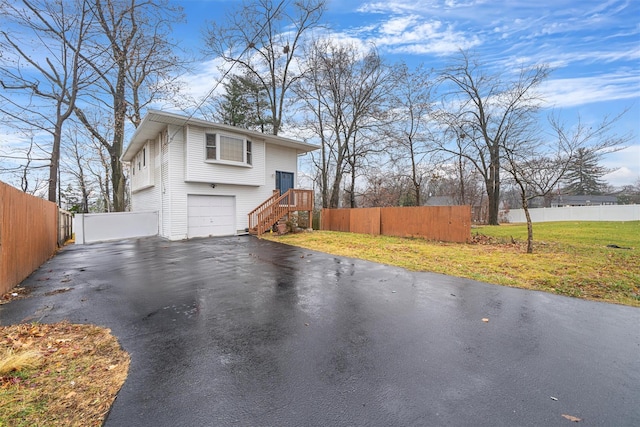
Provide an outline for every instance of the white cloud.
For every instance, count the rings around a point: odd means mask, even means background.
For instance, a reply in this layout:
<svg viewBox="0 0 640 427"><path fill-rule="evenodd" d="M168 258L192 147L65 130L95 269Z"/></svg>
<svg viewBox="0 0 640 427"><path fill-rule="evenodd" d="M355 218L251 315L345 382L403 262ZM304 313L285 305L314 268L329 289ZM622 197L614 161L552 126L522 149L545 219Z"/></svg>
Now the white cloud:
<svg viewBox="0 0 640 427"><path fill-rule="evenodd" d="M620 151L606 155L602 162L603 166L614 170L603 177L608 183L617 187L634 184L640 177L640 144L636 144L628 147Z"/></svg>
<svg viewBox="0 0 640 427"><path fill-rule="evenodd" d="M391 13L394 14L410 12L417 9L416 3L423 5L424 2L410 2L399 0L401 1L373 2L366 2L357 8L357 12L381 14L387 14Z"/></svg>
<svg viewBox="0 0 640 427"><path fill-rule="evenodd" d="M640 92L640 79L634 71L598 75L590 77L584 77L557 79L551 79L544 83L541 89L545 100L552 106L557 108L566 107L572 107L592 103L617 100L637 100Z"/></svg>
<svg viewBox="0 0 640 427"><path fill-rule="evenodd" d="M427 21L420 21L413 17L406 20L398 21L400 25L393 25L394 31L382 31L377 35L372 36L372 40L375 45L383 48L392 53L431 54L441 55L454 53L460 49L468 49L476 46L481 43L478 36L469 36L463 32L455 30L453 26L447 25L440 21L435 20ZM402 31L398 30L402 27Z"/></svg>
<svg viewBox="0 0 640 427"><path fill-rule="evenodd" d="M406 31L409 27L414 25L416 22L418 17L414 15L410 15L408 16L393 18L386 22L381 26L380 31L384 34L393 35L399 35Z"/></svg>
<svg viewBox="0 0 640 427"><path fill-rule="evenodd" d="M198 72L191 74L184 75L181 79L185 84L186 91L186 95L191 97L197 100L201 100L205 96L211 92L212 90L217 93L224 93L222 86L219 84L222 74L219 68L224 65L220 59L215 59L202 62L198 68ZM226 65L227 69L231 65Z"/></svg>

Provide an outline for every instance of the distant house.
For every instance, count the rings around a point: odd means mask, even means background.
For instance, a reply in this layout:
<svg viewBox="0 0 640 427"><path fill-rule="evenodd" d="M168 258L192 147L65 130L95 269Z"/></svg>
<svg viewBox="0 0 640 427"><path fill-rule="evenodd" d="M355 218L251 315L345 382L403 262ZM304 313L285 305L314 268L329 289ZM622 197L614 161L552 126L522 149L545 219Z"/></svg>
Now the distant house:
<svg viewBox="0 0 640 427"><path fill-rule="evenodd" d="M459 204L454 197L448 196L429 196L424 203L424 206L455 206Z"/></svg>
<svg viewBox="0 0 640 427"><path fill-rule="evenodd" d="M595 195L560 195L558 196L554 196L551 201L551 207L583 206L615 205L617 204L617 196Z"/></svg>
<svg viewBox="0 0 640 427"><path fill-rule="evenodd" d="M121 159L130 169L131 205L133 211L157 211L159 215L159 235L172 240L208 236L233 235L246 232L249 227L248 214L262 202L295 187L298 171L298 156L319 148L313 145L294 140L161 111L151 110L136 130ZM275 223L279 218L268 218Z"/></svg>

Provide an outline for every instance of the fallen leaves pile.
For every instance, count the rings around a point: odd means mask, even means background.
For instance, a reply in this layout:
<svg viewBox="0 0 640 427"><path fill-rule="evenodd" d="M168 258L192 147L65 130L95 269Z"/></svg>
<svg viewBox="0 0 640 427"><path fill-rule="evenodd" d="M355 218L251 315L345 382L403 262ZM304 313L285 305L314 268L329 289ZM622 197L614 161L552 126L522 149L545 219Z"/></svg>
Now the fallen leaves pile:
<svg viewBox="0 0 640 427"><path fill-rule="evenodd" d="M23 426L45 425L50 426L100 426L127 376L130 360L128 355L107 329L92 325L81 325L63 322L55 324L24 324L0 327L0 425Z"/></svg>

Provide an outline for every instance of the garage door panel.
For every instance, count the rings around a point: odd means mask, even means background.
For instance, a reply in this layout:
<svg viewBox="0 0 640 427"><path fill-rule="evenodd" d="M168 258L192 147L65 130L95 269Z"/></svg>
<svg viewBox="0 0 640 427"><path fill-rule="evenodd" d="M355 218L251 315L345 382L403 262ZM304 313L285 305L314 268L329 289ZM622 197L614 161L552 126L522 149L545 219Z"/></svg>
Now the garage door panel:
<svg viewBox="0 0 640 427"><path fill-rule="evenodd" d="M197 237L214 236L233 235L236 231L235 220L236 222L235 209L235 197L229 196L216 196L188 195L188 237Z"/></svg>

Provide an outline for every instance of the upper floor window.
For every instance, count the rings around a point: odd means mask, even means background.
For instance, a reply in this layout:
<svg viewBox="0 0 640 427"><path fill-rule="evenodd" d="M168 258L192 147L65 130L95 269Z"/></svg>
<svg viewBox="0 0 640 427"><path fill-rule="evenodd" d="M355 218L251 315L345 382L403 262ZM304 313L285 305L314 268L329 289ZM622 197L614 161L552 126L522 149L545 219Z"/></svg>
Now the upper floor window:
<svg viewBox="0 0 640 427"><path fill-rule="evenodd" d="M214 134L206 134L206 159L209 160L217 160L216 145L216 135Z"/></svg>
<svg viewBox="0 0 640 427"><path fill-rule="evenodd" d="M252 142L241 138L217 134L206 134L206 160L240 163L252 165Z"/></svg>

